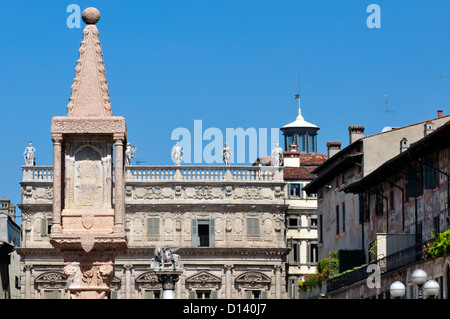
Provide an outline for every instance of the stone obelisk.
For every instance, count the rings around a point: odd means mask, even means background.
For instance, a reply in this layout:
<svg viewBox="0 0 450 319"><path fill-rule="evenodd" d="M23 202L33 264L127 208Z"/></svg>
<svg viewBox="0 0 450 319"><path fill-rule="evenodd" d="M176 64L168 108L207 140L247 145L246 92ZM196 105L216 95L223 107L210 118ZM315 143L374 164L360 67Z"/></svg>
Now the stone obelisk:
<svg viewBox="0 0 450 319"><path fill-rule="evenodd" d="M127 134L125 119L119 116L113 116L110 101L98 30L95 24L100 20L100 12L94 8L87 8L81 13L86 26L83 31L83 39L80 46L71 95L67 108L67 116L52 117L51 130L53 145L53 222L49 241L64 257L64 271L68 278L70 294L72 299L102 299L107 298L110 283L114 274L114 265L116 254L125 252L127 246L126 233L124 227L125 205L124 154Z"/></svg>

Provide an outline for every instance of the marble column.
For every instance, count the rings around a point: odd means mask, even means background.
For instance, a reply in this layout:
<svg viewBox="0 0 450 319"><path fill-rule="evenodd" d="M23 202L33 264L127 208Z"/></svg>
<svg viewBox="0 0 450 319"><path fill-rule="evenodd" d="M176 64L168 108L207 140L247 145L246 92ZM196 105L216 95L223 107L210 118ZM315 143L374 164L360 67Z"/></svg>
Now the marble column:
<svg viewBox="0 0 450 319"><path fill-rule="evenodd" d="M281 276L282 266L280 265L276 265L274 266L275 270L275 290L275 298L277 299L281 299Z"/></svg>
<svg viewBox="0 0 450 319"><path fill-rule="evenodd" d="M231 299L232 283L231 277L232 269L235 266L231 264L226 264L224 265L225 269L226 281L225 294L225 298L227 299Z"/></svg>
<svg viewBox="0 0 450 319"><path fill-rule="evenodd" d="M124 193L125 186L124 175L124 142L125 137L124 134L114 134L115 150L115 184L114 191L115 189L114 220L114 232L124 232L125 191Z"/></svg>
<svg viewBox="0 0 450 319"><path fill-rule="evenodd" d="M51 232L58 233L62 231L61 222L62 198L62 176L63 172L62 167L62 146L63 138L62 134L52 134L53 146L53 222Z"/></svg>
<svg viewBox="0 0 450 319"><path fill-rule="evenodd" d="M126 264L124 265L125 271L125 299L131 299L131 271L132 265L130 264Z"/></svg>

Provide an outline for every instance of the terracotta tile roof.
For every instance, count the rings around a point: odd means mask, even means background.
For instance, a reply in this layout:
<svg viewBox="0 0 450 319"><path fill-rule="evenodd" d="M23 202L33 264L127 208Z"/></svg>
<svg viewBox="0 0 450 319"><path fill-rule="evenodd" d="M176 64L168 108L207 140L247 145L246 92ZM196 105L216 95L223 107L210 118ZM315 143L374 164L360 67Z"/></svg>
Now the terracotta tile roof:
<svg viewBox="0 0 450 319"><path fill-rule="evenodd" d="M301 154L300 156L300 160L301 164L306 165L313 165L318 166L320 165L328 159L327 155L319 153L315 153L311 154Z"/></svg>
<svg viewBox="0 0 450 319"><path fill-rule="evenodd" d="M303 179L312 180L315 176L310 173L328 159L327 155L319 153L307 154L300 154L296 151L286 151L282 154L285 156L294 155L300 155L300 167L284 167L284 180ZM262 164L270 166L272 158L271 156L262 156L257 158L257 162Z"/></svg>
<svg viewBox="0 0 450 319"><path fill-rule="evenodd" d="M313 176L310 172L317 166L313 166L313 167L285 167L284 170L284 179L287 180L295 180L297 179L310 180L314 179L314 174Z"/></svg>

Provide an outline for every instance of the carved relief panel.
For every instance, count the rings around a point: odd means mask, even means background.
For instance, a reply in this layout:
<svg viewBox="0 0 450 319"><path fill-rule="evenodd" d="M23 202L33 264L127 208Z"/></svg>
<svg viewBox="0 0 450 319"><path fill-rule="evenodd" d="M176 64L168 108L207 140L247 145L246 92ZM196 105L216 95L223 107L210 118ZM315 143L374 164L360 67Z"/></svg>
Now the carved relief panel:
<svg viewBox="0 0 450 319"><path fill-rule="evenodd" d="M99 208L112 208L111 200L112 192L112 155L112 145L110 140L100 140L88 142L67 141L66 150L66 197L66 208L84 209Z"/></svg>

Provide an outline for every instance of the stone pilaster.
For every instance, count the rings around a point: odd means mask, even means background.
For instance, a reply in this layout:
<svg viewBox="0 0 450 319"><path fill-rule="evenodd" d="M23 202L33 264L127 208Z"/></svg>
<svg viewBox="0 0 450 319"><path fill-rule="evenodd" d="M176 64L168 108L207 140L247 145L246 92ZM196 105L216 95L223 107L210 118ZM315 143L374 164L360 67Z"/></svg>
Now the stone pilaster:
<svg viewBox="0 0 450 319"><path fill-rule="evenodd" d="M62 166L62 146L63 138L62 134L55 133L57 134L52 134L53 146L53 217L52 232L57 233L61 232L62 228L61 223L62 197L62 173L63 175Z"/></svg>

